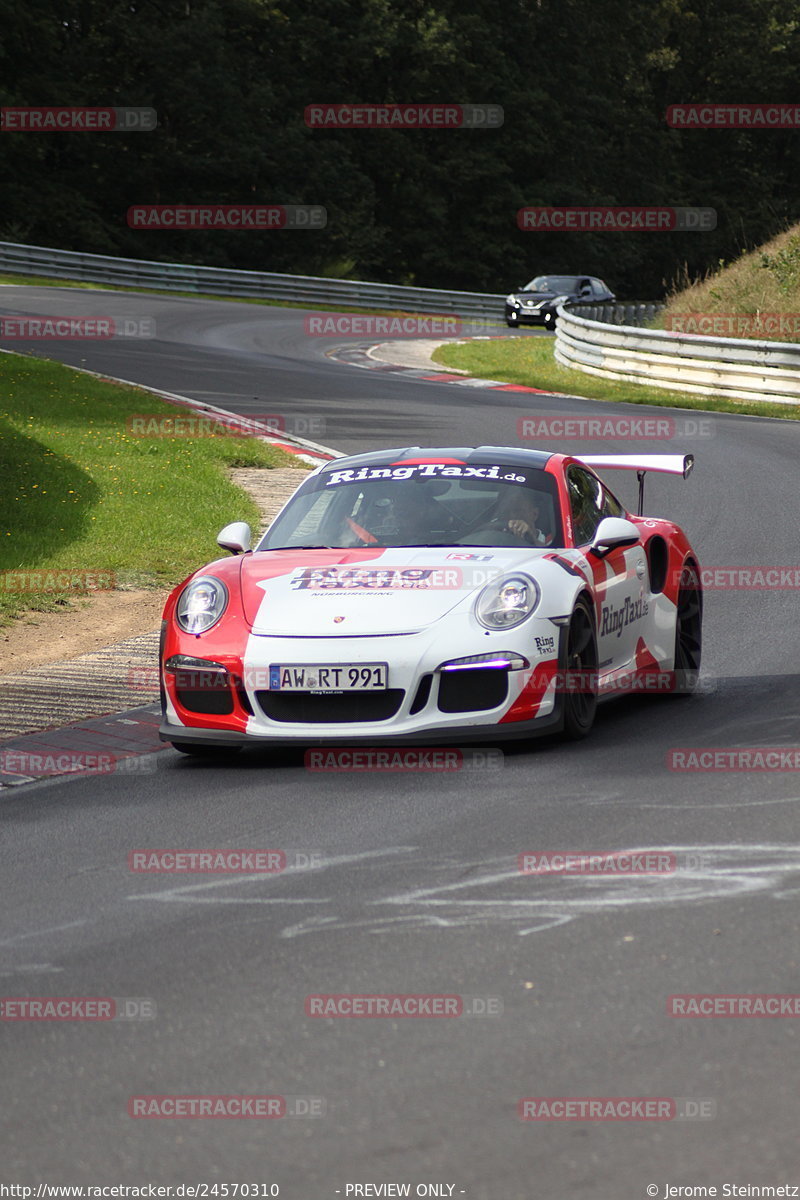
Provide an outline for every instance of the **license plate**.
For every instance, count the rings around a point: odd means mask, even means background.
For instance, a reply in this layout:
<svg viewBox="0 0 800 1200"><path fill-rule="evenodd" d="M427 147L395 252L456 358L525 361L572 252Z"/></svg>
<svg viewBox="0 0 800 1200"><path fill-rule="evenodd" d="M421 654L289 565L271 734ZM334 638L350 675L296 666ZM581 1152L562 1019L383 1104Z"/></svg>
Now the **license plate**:
<svg viewBox="0 0 800 1200"><path fill-rule="evenodd" d="M270 664L270 690L281 691L330 691L383 690L387 688L388 667L386 663L340 663L336 664Z"/></svg>

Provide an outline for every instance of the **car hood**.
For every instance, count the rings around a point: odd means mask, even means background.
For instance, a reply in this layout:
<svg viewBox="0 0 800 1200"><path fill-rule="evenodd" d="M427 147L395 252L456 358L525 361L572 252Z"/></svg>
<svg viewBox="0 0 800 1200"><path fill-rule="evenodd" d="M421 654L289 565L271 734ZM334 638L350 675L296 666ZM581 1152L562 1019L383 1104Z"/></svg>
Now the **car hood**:
<svg viewBox="0 0 800 1200"><path fill-rule="evenodd" d="M245 615L255 634L281 636L344 636L393 634L419 631L440 619L472 593L478 593L488 582L509 570L531 569L550 549L481 548L452 547L432 548L352 549L267 551L241 557L241 595Z"/></svg>
<svg viewBox="0 0 800 1200"><path fill-rule="evenodd" d="M531 300L538 302L555 298L556 295L565 293L522 291L515 293L517 298L524 302Z"/></svg>

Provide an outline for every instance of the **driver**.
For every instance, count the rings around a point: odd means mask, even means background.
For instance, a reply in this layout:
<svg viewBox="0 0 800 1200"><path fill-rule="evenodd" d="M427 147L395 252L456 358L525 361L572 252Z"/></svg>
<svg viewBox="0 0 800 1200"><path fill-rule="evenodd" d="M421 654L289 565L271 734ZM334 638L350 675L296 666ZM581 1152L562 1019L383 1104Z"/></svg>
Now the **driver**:
<svg viewBox="0 0 800 1200"><path fill-rule="evenodd" d="M550 540L538 527L539 505L534 495L529 489L522 487L514 487L498 512L498 517L502 528L526 543L538 546L548 545Z"/></svg>

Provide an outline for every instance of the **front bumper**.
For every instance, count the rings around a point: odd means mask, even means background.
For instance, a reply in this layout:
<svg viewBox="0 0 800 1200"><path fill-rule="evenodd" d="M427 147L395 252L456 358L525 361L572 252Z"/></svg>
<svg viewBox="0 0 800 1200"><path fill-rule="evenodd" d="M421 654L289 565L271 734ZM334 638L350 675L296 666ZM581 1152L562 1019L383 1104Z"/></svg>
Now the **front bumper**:
<svg viewBox="0 0 800 1200"><path fill-rule="evenodd" d="M517 324L536 324L548 326L555 323L555 313L548 309L534 309L523 306L513 306L506 303L505 310L505 317L507 322L512 321Z"/></svg>
<svg viewBox="0 0 800 1200"><path fill-rule="evenodd" d="M302 736L244 734L211 728L201 729L172 724L165 718L159 728L159 738L166 742L185 742L197 745L234 746L263 746L333 747L404 745L438 745L485 744L556 734L563 728L563 717L560 704L555 712L529 721L503 725L458 726L450 730L442 728L414 733L366 733L354 730L346 736L340 731L337 736L315 734L309 731Z"/></svg>
<svg viewBox="0 0 800 1200"><path fill-rule="evenodd" d="M193 713L183 703L174 676L164 671L163 722L159 731L162 740L212 744L294 744L307 746L357 744L470 742L524 737L557 731L562 721L562 703L554 688L541 687L539 681L557 670L561 654L562 630L549 619L532 616L516 630L464 637L465 630L452 629L444 634L440 625L412 634L372 637L296 637L250 636L243 658L226 664L231 678L229 714ZM271 664L383 662L388 662L388 684L394 698L391 716L363 720L381 703L386 711L387 692L344 694L345 700L332 693L285 693L269 691L265 684ZM463 671L443 672L441 666L474 654L517 652L531 664L522 670L470 667ZM487 700L491 706L453 711L454 696L464 695L469 706ZM552 649L540 654L535 650L537 637ZM349 715L345 720L325 719L336 715L337 706Z"/></svg>

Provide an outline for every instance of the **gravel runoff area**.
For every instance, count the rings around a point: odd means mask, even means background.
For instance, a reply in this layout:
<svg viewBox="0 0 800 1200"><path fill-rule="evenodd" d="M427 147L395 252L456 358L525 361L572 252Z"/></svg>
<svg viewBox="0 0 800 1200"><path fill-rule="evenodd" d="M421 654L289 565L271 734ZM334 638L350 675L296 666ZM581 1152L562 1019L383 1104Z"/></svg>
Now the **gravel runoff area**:
<svg viewBox="0 0 800 1200"><path fill-rule="evenodd" d="M93 649L61 661L45 663L31 668L0 674L0 740L53 728L91 717L147 705L158 699L158 627L152 628L153 606L151 593L142 607L142 631L113 644ZM265 528L302 480L304 472L294 468L236 468L229 471L232 481L248 492L259 505ZM83 613L73 614L85 628L85 646L97 647L97 620L90 601ZM8 632L8 641L37 637L29 627L18 624ZM52 614L43 614L43 624ZM209 546L209 559L214 554Z"/></svg>

